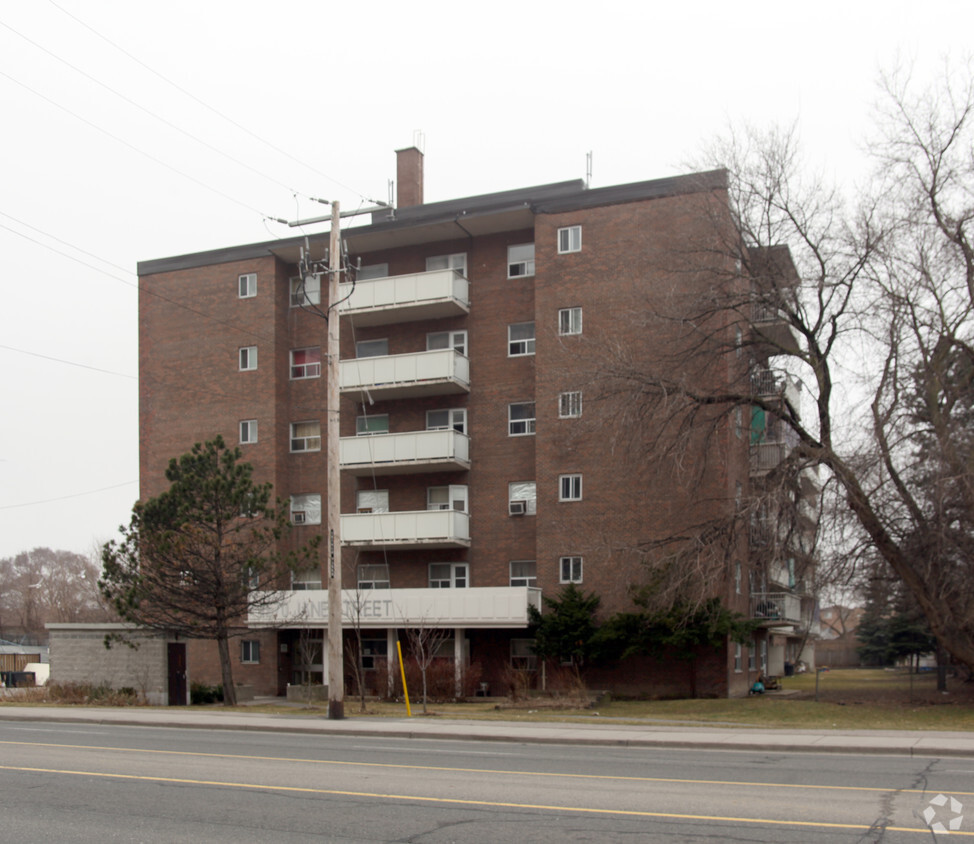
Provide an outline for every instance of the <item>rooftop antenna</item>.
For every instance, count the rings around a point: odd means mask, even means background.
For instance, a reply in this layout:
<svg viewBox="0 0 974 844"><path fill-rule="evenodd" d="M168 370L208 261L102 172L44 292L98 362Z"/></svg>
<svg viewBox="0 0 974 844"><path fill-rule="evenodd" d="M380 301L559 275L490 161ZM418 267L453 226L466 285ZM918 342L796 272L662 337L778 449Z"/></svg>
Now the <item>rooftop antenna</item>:
<svg viewBox="0 0 974 844"><path fill-rule="evenodd" d="M593 151L586 152L586 171L585 188L589 189L592 177L592 173Z"/></svg>
<svg viewBox="0 0 974 844"><path fill-rule="evenodd" d="M422 130L416 129L413 132L413 146L417 148L421 152L425 154L425 134Z"/></svg>

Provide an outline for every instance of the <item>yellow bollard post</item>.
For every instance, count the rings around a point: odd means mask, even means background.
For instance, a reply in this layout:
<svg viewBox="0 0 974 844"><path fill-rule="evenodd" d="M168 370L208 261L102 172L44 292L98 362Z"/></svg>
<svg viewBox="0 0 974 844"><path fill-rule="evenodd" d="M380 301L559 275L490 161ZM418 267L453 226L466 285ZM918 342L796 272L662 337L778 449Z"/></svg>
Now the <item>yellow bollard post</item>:
<svg viewBox="0 0 974 844"><path fill-rule="evenodd" d="M401 649L401 644L397 639L397 650L403 685L405 702L407 711L407 717L411 717L411 709L409 699L403 660Z"/></svg>

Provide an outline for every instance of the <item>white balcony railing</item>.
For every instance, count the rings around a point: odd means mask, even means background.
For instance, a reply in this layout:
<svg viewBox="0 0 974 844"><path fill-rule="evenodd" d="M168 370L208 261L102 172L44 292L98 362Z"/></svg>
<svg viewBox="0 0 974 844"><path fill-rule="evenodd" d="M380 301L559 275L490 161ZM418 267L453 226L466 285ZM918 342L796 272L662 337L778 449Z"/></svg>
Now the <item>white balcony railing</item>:
<svg viewBox="0 0 974 844"><path fill-rule="evenodd" d="M475 588L441 589L426 588L342 591L343 627L384 628L423 624L431 627L500 628L526 628L529 622L529 605L541 610L541 590L533 587L481 587ZM280 592L280 601L249 615L249 626L301 627L326 625L328 617L328 590Z"/></svg>
<svg viewBox="0 0 974 844"><path fill-rule="evenodd" d="M788 592L766 592L751 594L751 602L752 618L762 621L777 624L802 624L801 600L799 596Z"/></svg>
<svg viewBox="0 0 974 844"><path fill-rule="evenodd" d="M343 393L358 393L367 392L375 399L402 398L463 393L470 390L469 358L451 348L406 354L349 359L340 362L340 388Z"/></svg>
<svg viewBox="0 0 974 844"><path fill-rule="evenodd" d="M340 439L340 467L352 474L406 474L438 470L465 470L470 468L469 451L469 436L451 429L349 437Z"/></svg>
<svg viewBox="0 0 974 844"><path fill-rule="evenodd" d="M406 548L411 547L434 548L451 548L468 547L470 543L469 514L454 510L426 510L422 511L400 511L381 513L342 514L340 518L341 541L344 545L379 548Z"/></svg>
<svg viewBox="0 0 974 844"><path fill-rule="evenodd" d="M468 280L455 270L447 269L381 278L341 284L339 292L340 312L354 317L356 326L373 326L462 315L469 312Z"/></svg>

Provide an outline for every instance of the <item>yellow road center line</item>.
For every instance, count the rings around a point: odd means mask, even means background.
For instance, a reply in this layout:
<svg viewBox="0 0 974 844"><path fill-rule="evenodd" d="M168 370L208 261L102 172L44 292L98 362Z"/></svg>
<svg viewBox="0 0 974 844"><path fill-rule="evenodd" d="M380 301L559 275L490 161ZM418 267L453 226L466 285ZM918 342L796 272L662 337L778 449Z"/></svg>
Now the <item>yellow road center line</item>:
<svg viewBox="0 0 974 844"><path fill-rule="evenodd" d="M366 767L399 770L437 771L451 773L468 773L496 775L634 782L687 784L792 789L824 790L885 793L889 792L927 794L929 789L900 789L893 786L881 787L765 782L735 781L658 777L608 775L493 769L372 762L329 760L237 754L208 753L193 751L179 751L164 749L127 748L7 740L0 740L0 745L10 745L79 750L104 751L236 760L295 763L341 767ZM955 796L974 796L974 792L950 791Z"/></svg>
<svg viewBox="0 0 974 844"><path fill-rule="evenodd" d="M0 770L119 779L123 780L248 789L268 791L393 800L401 800L428 803L591 814L698 821L711 821L746 824L855 830L869 830L874 827L869 824L857 824L707 815L538 804L366 792L308 787L288 786L137 775L0 765ZM930 828L917 828L886 826L882 830L927 835L931 833ZM950 835L974 836L974 832L951 831Z"/></svg>

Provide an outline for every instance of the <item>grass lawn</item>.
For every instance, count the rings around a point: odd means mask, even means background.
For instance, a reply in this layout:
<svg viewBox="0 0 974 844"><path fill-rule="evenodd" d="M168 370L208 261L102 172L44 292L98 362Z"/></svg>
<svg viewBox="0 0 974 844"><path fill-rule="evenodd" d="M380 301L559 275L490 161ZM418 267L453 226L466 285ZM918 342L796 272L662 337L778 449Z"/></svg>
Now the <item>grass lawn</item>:
<svg viewBox="0 0 974 844"><path fill-rule="evenodd" d="M912 678L905 672L851 669L822 672L819 677L819 700L815 700L815 674L807 674L783 679L782 684L785 693L743 698L657 701L612 700L590 708L558 708L558 701L529 701L516 704L497 700L454 704L429 704L430 716L483 720L602 722L664 723L765 728L822 729L882 729L974 731L974 683L963 683L960 679L948 678L948 694L936 692L936 678L932 673L916 675ZM406 717L405 704L368 701L365 717ZM257 710L326 715L327 707L299 709L271 705ZM362 717L357 699L349 697L345 702L346 718ZM413 717L422 717L422 704L412 703Z"/></svg>

